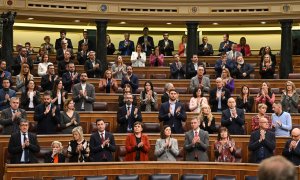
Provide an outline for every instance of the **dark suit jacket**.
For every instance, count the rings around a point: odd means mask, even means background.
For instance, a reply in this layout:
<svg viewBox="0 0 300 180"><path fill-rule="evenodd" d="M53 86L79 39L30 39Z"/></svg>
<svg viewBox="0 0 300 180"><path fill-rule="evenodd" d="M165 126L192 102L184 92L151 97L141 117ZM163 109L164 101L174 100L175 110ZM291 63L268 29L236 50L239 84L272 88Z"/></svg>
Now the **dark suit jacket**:
<svg viewBox="0 0 300 180"><path fill-rule="evenodd" d="M33 109L29 109L30 98L28 97L27 92L28 91L24 92L23 92L21 96L21 107L25 110L31 110ZM40 98L40 92L38 91L36 91L36 95L34 96L33 97L33 103L34 107L35 107L41 103Z"/></svg>
<svg viewBox="0 0 300 180"><path fill-rule="evenodd" d="M204 46L204 44L200 44L198 48L198 55L201 56L209 56L214 54L213 48L211 44L207 44L207 49L204 49L205 44Z"/></svg>
<svg viewBox="0 0 300 180"><path fill-rule="evenodd" d="M138 38L138 42L137 43L142 45L142 48L143 52L146 52L146 56L150 56L151 52L152 54L152 49L154 49L154 42L152 37L151 36L147 36L147 40L150 44L151 45L147 45L147 51L145 51L145 49L144 36L142 36Z"/></svg>
<svg viewBox="0 0 300 180"><path fill-rule="evenodd" d="M259 72L261 76L262 79L274 79L275 68L275 64L273 63L270 68L266 68L266 67L262 65L262 62L260 65Z"/></svg>
<svg viewBox="0 0 300 180"><path fill-rule="evenodd" d="M19 124L20 120L26 119L26 111L22 109L17 109L17 112L21 112L21 113L20 117L19 117L14 120L12 120L12 114L10 106L9 108L5 109L1 111L1 116L0 123L3 127L3 129L2 134L6 135L10 135L19 131Z"/></svg>
<svg viewBox="0 0 300 180"><path fill-rule="evenodd" d="M186 151L186 160L189 161L209 161L208 155L207 153L209 146L209 136L208 132L201 129L199 131L200 142L197 142L194 146L192 143L194 136L194 132L195 131L191 130L185 133L185 137L184 148Z"/></svg>
<svg viewBox="0 0 300 180"><path fill-rule="evenodd" d="M95 50L93 40L92 42L89 38L88 41L88 51L94 50L93 51ZM79 53L82 49L81 48L82 43L84 43L84 39L83 39L79 41L78 42L78 51Z"/></svg>
<svg viewBox="0 0 300 180"><path fill-rule="evenodd" d="M86 61L84 65L84 68L86 72L88 77L91 78L100 78L102 73L103 73L102 68L103 68L100 61L97 58L95 61L95 64L99 64L99 68L94 70L93 67L93 65L91 61L89 60Z"/></svg>
<svg viewBox="0 0 300 180"><path fill-rule="evenodd" d="M232 118L231 117L230 109L225 109L227 110L222 111L222 115L221 124L222 126L226 127L231 135L243 135L245 134L244 129L244 127L243 127L245 123L244 111L241 109L236 108L237 114L237 118ZM229 119L231 118L231 120Z"/></svg>
<svg viewBox="0 0 300 180"><path fill-rule="evenodd" d="M211 90L210 93L209 103L211 107L211 111L213 112L217 112L218 108L218 99L217 101L216 96L217 88L215 88ZM224 98L222 98L221 103L222 110L226 110L224 109L228 108L227 102L230 97L230 91L226 88L223 87L221 91L225 93Z"/></svg>
<svg viewBox="0 0 300 180"><path fill-rule="evenodd" d="M52 110L55 105L51 104L51 108L49 112L50 113L44 114L45 110L45 106L44 104L40 104L35 108L34 121L37 121L37 133L40 134L56 134L56 130L57 126L60 122L60 112L59 108L56 108L55 112L55 116L52 116Z"/></svg>
<svg viewBox="0 0 300 180"><path fill-rule="evenodd" d="M226 43L228 44L224 49L225 42L224 41L220 43L219 50L219 52L227 52L231 50L231 47L234 42L228 40Z"/></svg>
<svg viewBox="0 0 300 180"><path fill-rule="evenodd" d="M195 68L194 63L191 62L187 64L187 72L186 74L187 78L191 78L197 75L197 70L195 70ZM200 62L198 62L198 67L201 66L205 68L206 66L204 63ZM205 72L204 73L205 75Z"/></svg>
<svg viewBox="0 0 300 180"><path fill-rule="evenodd" d="M85 52L80 52L80 50L77 54L77 60L79 64L80 65L84 65L85 63L88 59L89 58L87 54L88 52L88 51L84 53Z"/></svg>
<svg viewBox="0 0 300 180"><path fill-rule="evenodd" d="M238 65L236 62L234 65L234 71L232 72L236 77L238 79L250 79L250 74L254 72L254 69L250 64L246 63L242 64L239 70L237 67ZM245 77L241 74L246 73L247 75Z"/></svg>
<svg viewBox="0 0 300 180"><path fill-rule="evenodd" d="M56 53L56 60L59 61L63 61L64 59L64 53L63 48L62 50L61 48L57 50ZM68 52L69 50L71 55L70 59L73 60L75 58L73 52L73 50L69 48L68 47Z"/></svg>
<svg viewBox="0 0 300 180"><path fill-rule="evenodd" d="M11 162L12 164L16 164L20 163L23 151L21 141L21 136L20 132L19 132L12 134L10 138L8 147L8 151L11 155ZM28 133L28 136L30 145L27 147L29 151L29 159L30 163L36 163L38 162L36 156L35 158L35 153L37 153L40 151L40 147L38 143L36 135L32 134L33 133Z"/></svg>
<svg viewBox="0 0 300 180"><path fill-rule="evenodd" d="M174 51L174 44L172 40L168 40L169 45L165 48L164 49L165 45L164 39L163 39L159 41L158 45L160 49L160 53L163 54L165 55L163 56L172 56L172 52Z"/></svg>
<svg viewBox="0 0 300 180"><path fill-rule="evenodd" d="M170 78L173 79L184 79L185 77L184 78L185 72L185 67L182 63L182 66L179 70L177 67L175 62L173 62L170 66Z"/></svg>
<svg viewBox="0 0 300 180"><path fill-rule="evenodd" d="M41 86L43 90L44 91L48 91L46 90L51 91L53 89L54 83L54 79L56 75L52 75L51 79L53 80L49 81L49 74L45 74L47 75L42 76L41 81Z"/></svg>
<svg viewBox="0 0 300 180"><path fill-rule="evenodd" d="M216 77L221 77L222 72L223 70L223 66L226 66L224 67L229 69L227 70L229 70L231 75L232 75L232 73L234 70L234 65L232 61L228 59L227 60L225 65L222 65L222 60L220 59L218 60L217 60L215 65Z"/></svg>
<svg viewBox="0 0 300 180"><path fill-rule="evenodd" d="M105 140L108 139L110 140L109 145L110 146L106 146L103 148L101 147L102 143L99 132L98 131L94 133L93 133L90 138L90 160L93 162L114 161L113 160L112 152L115 152L116 148L115 142L113 134L106 131L105 132Z"/></svg>
<svg viewBox="0 0 300 180"><path fill-rule="evenodd" d="M282 153L283 156L287 158L287 159L293 163L294 163L295 166L299 166L300 164L300 143L297 144L296 148L290 151L289 148L290 144L292 140L288 140L286 143Z"/></svg>
<svg viewBox="0 0 300 180"><path fill-rule="evenodd" d="M58 50L58 49L62 48L61 43L62 38L57 38L59 39L56 39L55 45L55 49ZM70 39L68 38L66 38L68 45L67 47L73 49L72 43Z"/></svg>
<svg viewBox="0 0 300 180"><path fill-rule="evenodd" d="M184 105L179 102L176 102L175 106L174 115L169 116L168 114L169 112L170 104L168 101L162 104L161 105L159 112L159 121L164 123L162 124L165 125L169 125L170 127L174 127L175 132L171 132L174 133L183 133L182 121L183 122L185 122L187 117L186 114L185 110ZM176 114L175 112L178 107L181 107L180 112L181 113Z"/></svg>
<svg viewBox="0 0 300 180"><path fill-rule="evenodd" d="M125 84L129 84L130 85L132 89L132 93L135 94L137 89L138 89L139 84L139 80L137 76L134 74L132 74L130 78L130 81L127 81L127 78L126 80L124 75L122 78L121 83L121 87L124 88L125 86Z"/></svg>
<svg viewBox="0 0 300 180"><path fill-rule="evenodd" d="M269 130L267 130L265 136L265 140L259 142L260 136L260 129L257 130L251 133L250 140L248 147L249 150L252 151L251 156L251 162L258 163L259 163L258 157L257 157L259 149L264 146L265 158L267 158L274 155L274 152L276 145L275 133Z"/></svg>
<svg viewBox="0 0 300 180"><path fill-rule="evenodd" d="M121 107L120 107L117 113L117 121L119 125L118 126L118 132L121 133L125 133L127 132L127 128L128 126L133 129L134 128L133 125L136 121L138 121L142 122L142 115L140 110L139 109L136 118L134 115L134 111L136 107L137 106L132 105L131 109L131 113L127 120L126 118L127 110L126 105L125 105Z"/></svg>
<svg viewBox="0 0 300 180"><path fill-rule="evenodd" d="M54 159L50 156L52 156L52 151L49 151L49 152L45 154L44 161L44 163L54 163ZM65 162L65 158L63 154L61 153L59 153L58 156L58 163L64 163Z"/></svg>
<svg viewBox="0 0 300 180"><path fill-rule="evenodd" d="M5 91L2 89L0 89L0 110L6 109L6 108L10 107L10 101L5 101L5 95L8 94L10 98L12 97L16 97L16 92L14 90L10 89L7 90L9 91Z"/></svg>
<svg viewBox="0 0 300 180"><path fill-rule="evenodd" d="M21 66L21 61L22 63L20 55L18 55L15 60L14 63L13 67L12 67L14 71L13 70L13 75L16 76L20 74ZM27 63L29 66L31 73L33 69L33 62L30 56L28 56L27 59Z"/></svg>
<svg viewBox="0 0 300 180"><path fill-rule="evenodd" d="M131 55L134 50L134 42L130 40L129 41L130 44L126 46L125 43L124 39L123 41L120 41L119 44L119 50L121 54L122 55L131 56Z"/></svg>
<svg viewBox="0 0 300 180"><path fill-rule="evenodd" d="M65 72L62 76L62 80L64 88L64 90L68 92L69 94L71 91L72 86L80 82L80 74L78 74L77 79L72 80L70 73L71 72ZM74 73L76 73L75 71Z"/></svg>
<svg viewBox="0 0 300 180"><path fill-rule="evenodd" d="M168 95L165 91L164 93L161 97L161 104L165 102L169 101L169 93Z"/></svg>
<svg viewBox="0 0 300 180"><path fill-rule="evenodd" d="M66 66L71 62L73 61L69 60L67 63L65 60L60 61L58 64L58 68L57 66L58 70L58 73L59 77L63 77L62 76L66 71L67 73L67 69Z"/></svg>

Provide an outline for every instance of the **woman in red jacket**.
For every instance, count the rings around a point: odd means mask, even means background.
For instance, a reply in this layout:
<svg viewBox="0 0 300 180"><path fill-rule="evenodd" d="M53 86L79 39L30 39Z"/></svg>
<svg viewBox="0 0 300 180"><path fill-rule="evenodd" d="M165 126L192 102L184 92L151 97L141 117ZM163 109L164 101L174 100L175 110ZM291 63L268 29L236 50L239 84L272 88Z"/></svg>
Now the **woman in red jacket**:
<svg viewBox="0 0 300 180"><path fill-rule="evenodd" d="M148 154L150 150L150 145L149 140L147 135L143 134L142 133L143 127L143 123L142 123L138 121L134 123L134 131L132 134L128 134L127 138L126 139L126 152L125 161L148 161Z"/></svg>

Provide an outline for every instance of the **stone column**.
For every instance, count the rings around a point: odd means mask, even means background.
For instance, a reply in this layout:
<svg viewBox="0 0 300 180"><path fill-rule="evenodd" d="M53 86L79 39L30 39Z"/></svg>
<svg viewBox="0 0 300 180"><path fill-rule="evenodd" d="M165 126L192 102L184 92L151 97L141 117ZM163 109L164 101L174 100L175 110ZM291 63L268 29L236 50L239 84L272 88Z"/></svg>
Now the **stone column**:
<svg viewBox="0 0 300 180"><path fill-rule="evenodd" d="M106 38L107 30L107 20L96 20L95 22L97 27L96 38L96 58L100 60L101 64L101 76L103 76L104 72L108 69L107 56Z"/></svg>
<svg viewBox="0 0 300 180"><path fill-rule="evenodd" d="M288 78L288 74L293 72L292 55L292 32L291 30L293 21L291 20L280 20L282 32L281 33L281 51L280 56L281 54L281 60L279 69L280 73L280 78L282 79L286 79Z"/></svg>
<svg viewBox="0 0 300 180"><path fill-rule="evenodd" d="M16 16L16 12L13 13L10 11L6 13L4 13L1 15L3 27L2 36L2 48L1 55L2 53L2 58L6 60L8 69L9 68L10 70L12 65L13 66L14 65L13 56L13 29L14 21Z"/></svg>
<svg viewBox="0 0 300 180"><path fill-rule="evenodd" d="M186 59L186 66L190 61L191 63L191 59L193 55L193 54L197 54L198 48L198 37L197 33L198 25L200 23L196 22L188 22L186 23L187 27L187 35L188 37L187 42ZM187 73L187 68L186 71Z"/></svg>

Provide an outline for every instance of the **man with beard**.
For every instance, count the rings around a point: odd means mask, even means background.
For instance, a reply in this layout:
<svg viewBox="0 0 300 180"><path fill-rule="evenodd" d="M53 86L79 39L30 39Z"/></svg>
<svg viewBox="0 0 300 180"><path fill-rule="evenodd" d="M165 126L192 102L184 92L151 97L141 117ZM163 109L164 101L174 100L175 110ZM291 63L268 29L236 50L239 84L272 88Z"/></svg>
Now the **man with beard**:
<svg viewBox="0 0 300 180"><path fill-rule="evenodd" d="M129 84L131 87L133 95L134 94L135 94L137 89L138 89L139 84L139 80L137 76L134 73L133 75L133 70L131 66L128 66L127 69L127 74L125 77L124 75L121 81L121 87L124 88L125 86L125 84Z"/></svg>
<svg viewBox="0 0 300 180"><path fill-rule="evenodd" d="M171 89L169 92L169 101L166 102L162 104L161 105L159 112L159 117L158 117L160 122L163 122L163 125L168 125L171 127L172 133L177 133L175 134L182 133L183 133L183 128L185 125L186 117L186 113L184 107L184 105L177 101L178 95L178 94L175 89Z"/></svg>
<svg viewBox="0 0 300 180"><path fill-rule="evenodd" d="M10 83L9 79L5 78L4 78L2 82L2 87L4 88L0 89L0 110L2 110L8 108L10 105L10 98L12 97L16 97L16 92L14 90L10 89Z"/></svg>
<svg viewBox="0 0 300 180"><path fill-rule="evenodd" d="M60 122L60 113L59 108L58 108L53 104L51 102L52 100L50 91L45 91L44 93L43 100L44 102L38 105L35 110L34 121L37 121L37 133L40 134L56 134L56 130L57 126Z"/></svg>
<svg viewBox="0 0 300 180"><path fill-rule="evenodd" d="M13 69L14 71L13 70L13 75L16 76L19 74L20 74L21 69L21 65L24 63L27 63L29 66L30 71L34 70L33 69L33 62L30 56L27 55L27 50L24 46L24 48L21 48L20 53L16 58L14 61Z"/></svg>
<svg viewBox="0 0 300 180"><path fill-rule="evenodd" d="M1 60L0 63L0 89L4 88L2 86L2 82L4 78L9 79L10 83L11 86L13 82L12 79L11 73L7 70L6 66L6 62L5 60Z"/></svg>
<svg viewBox="0 0 300 180"><path fill-rule="evenodd" d="M41 82L41 86L44 92L45 91L51 91L53 88L55 80L59 78L57 77L59 76L55 75L54 65L53 64L49 64L51 65L48 65L47 70L47 74L43 76L42 75Z"/></svg>
<svg viewBox="0 0 300 180"><path fill-rule="evenodd" d="M133 124L137 121L142 122L142 117L141 112L137 107L132 104L133 100L133 95L131 94L127 94L126 93L125 98L126 105L123 106L119 108L117 115L117 121L119 125L118 132L121 133L132 132L134 127Z"/></svg>
<svg viewBox="0 0 300 180"><path fill-rule="evenodd" d="M69 72L65 72L62 77L62 81L64 88L64 90L68 92L69 94L71 91L72 87L76 84L80 82L80 77L79 73L75 71L75 64L72 62L71 61L68 65Z"/></svg>
<svg viewBox="0 0 300 180"><path fill-rule="evenodd" d="M76 111L93 111L93 104L95 100L95 89L93 85L86 82L88 78L87 75L87 73L83 72L80 76L80 83L78 83L74 85L72 90L73 92L73 100L75 103L75 107Z"/></svg>
<svg viewBox="0 0 300 180"><path fill-rule="evenodd" d="M100 66L100 60L96 59L96 55L95 51L91 51L88 53L89 59L85 61L84 67L85 71L87 74L88 78L100 78L103 72L102 73L102 68L104 67Z"/></svg>
<svg viewBox="0 0 300 180"><path fill-rule="evenodd" d="M254 72L254 68L250 65L251 64L245 63L243 56L238 56L236 59L235 65L234 65L235 67L232 73L232 74L236 76L237 79L250 79L250 74Z"/></svg>

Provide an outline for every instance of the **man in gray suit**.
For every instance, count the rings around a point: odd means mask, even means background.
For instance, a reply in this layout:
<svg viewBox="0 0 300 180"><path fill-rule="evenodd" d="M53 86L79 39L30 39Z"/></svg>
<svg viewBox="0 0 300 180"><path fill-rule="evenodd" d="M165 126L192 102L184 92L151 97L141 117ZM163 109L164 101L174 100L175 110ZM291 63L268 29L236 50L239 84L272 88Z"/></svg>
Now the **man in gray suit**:
<svg viewBox="0 0 300 180"><path fill-rule="evenodd" d="M199 128L200 124L200 121L196 116L192 118L191 123L192 130L188 131L185 135L185 139L184 148L186 152L186 161L209 161L207 153L207 150L209 146L209 137L208 132L203 130Z"/></svg>
<svg viewBox="0 0 300 180"><path fill-rule="evenodd" d="M95 100L95 89L93 85L86 82L88 78L86 73L85 72L80 75L80 82L73 86L73 100L75 103L75 107L76 111L93 111L93 104Z"/></svg>
<svg viewBox="0 0 300 180"><path fill-rule="evenodd" d="M26 119L26 111L22 109L19 108L19 106L20 102L18 97L12 97L10 100L10 107L3 110L2 109L0 123L3 127L3 132L1 133L7 135L11 135L11 134L19 131L19 124L20 120L25 119Z"/></svg>
<svg viewBox="0 0 300 180"><path fill-rule="evenodd" d="M197 70L197 75L192 78L190 84L189 89L190 87L190 92L192 92L196 89L201 88L202 91L208 93L210 90L210 79L206 76L204 76L204 74L205 70L203 66L199 66Z"/></svg>

